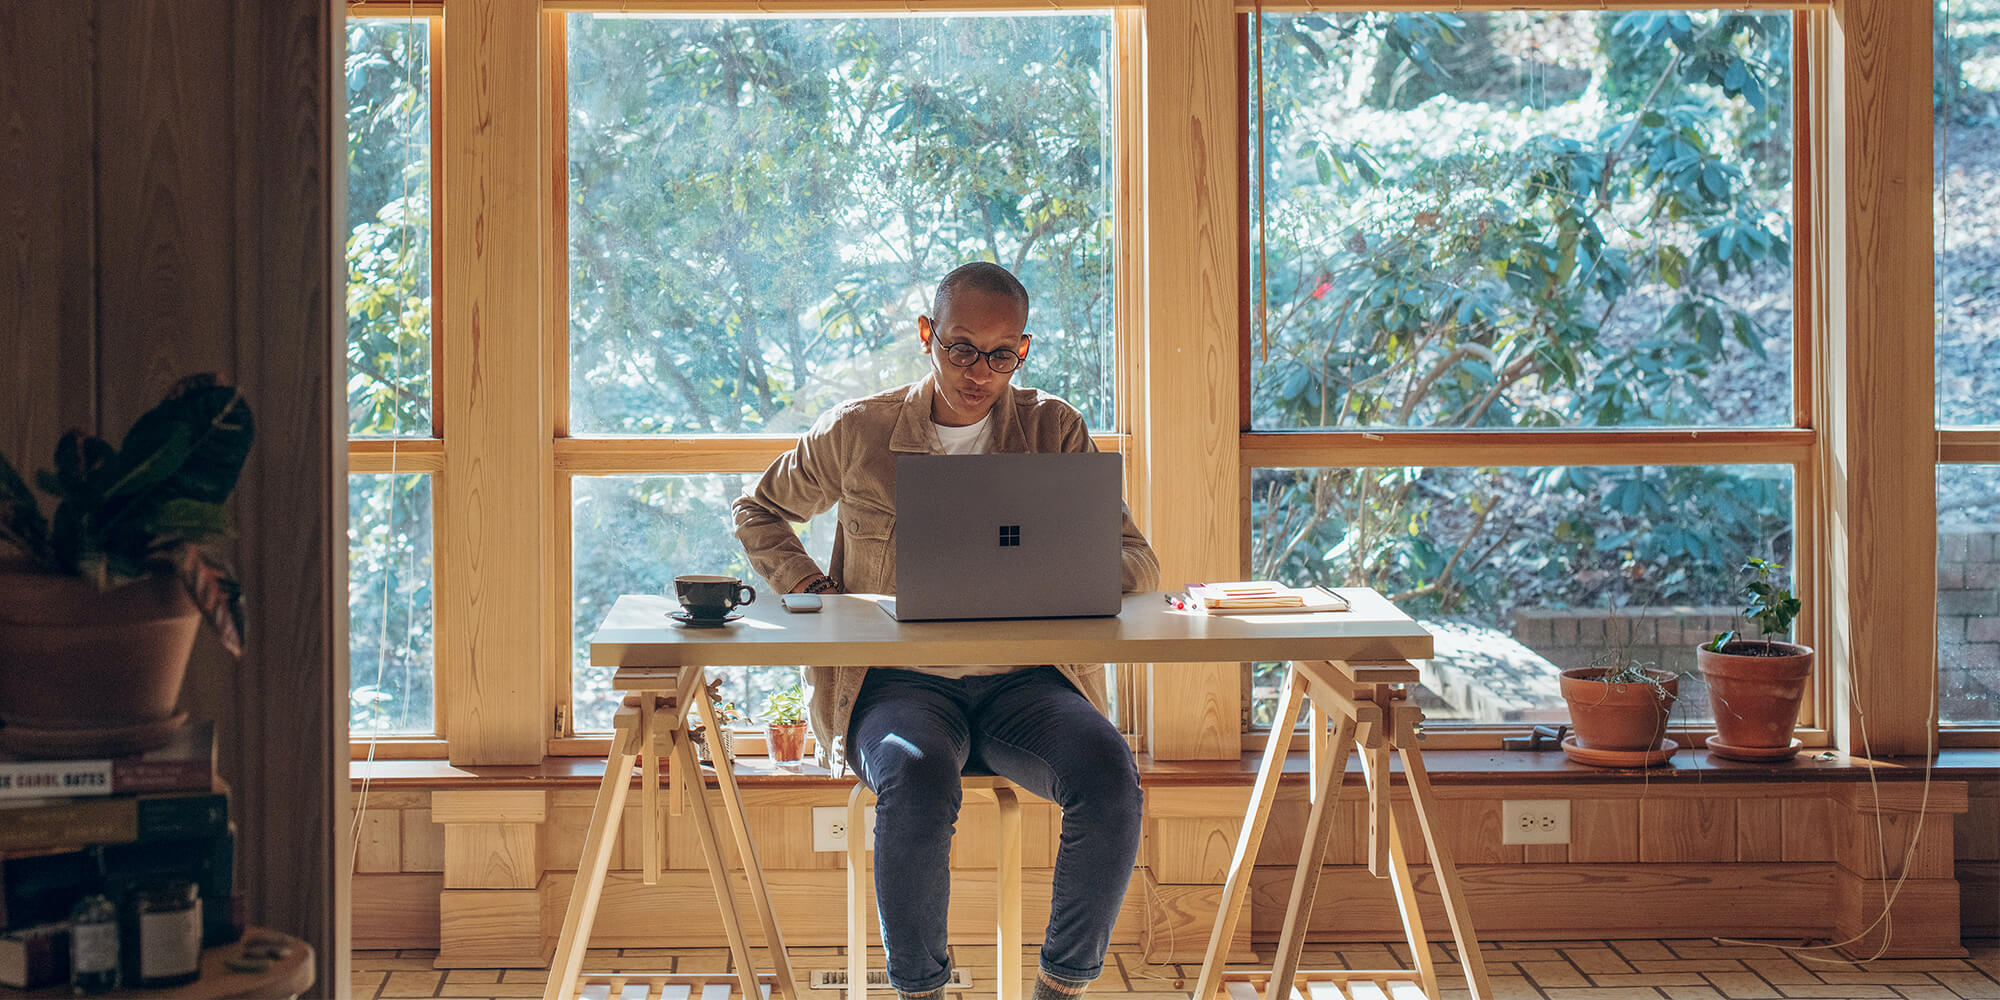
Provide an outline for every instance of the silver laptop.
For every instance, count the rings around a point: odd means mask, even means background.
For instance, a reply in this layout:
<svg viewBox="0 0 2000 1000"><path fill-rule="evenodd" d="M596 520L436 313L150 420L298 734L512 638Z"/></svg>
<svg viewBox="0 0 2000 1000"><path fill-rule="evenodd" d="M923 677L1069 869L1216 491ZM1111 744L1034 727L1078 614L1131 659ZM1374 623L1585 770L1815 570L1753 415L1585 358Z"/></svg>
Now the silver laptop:
<svg viewBox="0 0 2000 1000"><path fill-rule="evenodd" d="M1039 454L908 455L896 459L896 599L884 603L885 610L901 621L1112 616L1121 609L1122 459L1116 453L1047 453Z"/></svg>

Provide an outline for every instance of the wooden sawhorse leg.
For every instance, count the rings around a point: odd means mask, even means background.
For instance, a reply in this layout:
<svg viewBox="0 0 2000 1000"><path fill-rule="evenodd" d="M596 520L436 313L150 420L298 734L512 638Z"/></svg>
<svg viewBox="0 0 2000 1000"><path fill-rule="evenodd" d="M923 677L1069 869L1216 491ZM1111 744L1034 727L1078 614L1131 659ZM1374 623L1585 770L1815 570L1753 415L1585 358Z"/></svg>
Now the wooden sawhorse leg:
<svg viewBox="0 0 2000 1000"><path fill-rule="evenodd" d="M710 732L720 732L698 668L648 672L646 686L627 698L615 717L612 746L592 813L574 885L543 996L545 1000L572 1000L585 985L607 985L615 998L627 983L649 983L651 996L667 985L686 985L695 997L710 983L732 980L745 1000L761 1000L773 985L784 1000L801 1000L747 826L740 794L726 760L718 756L716 772L726 815L776 973L760 977L752 960L711 809L687 729L684 707L692 699ZM645 884L657 884L660 876L658 821L658 762L663 753L670 765L670 808L678 816L683 802L692 805L692 820L704 853L736 969L734 975L583 975L582 964L599 904L635 763L642 764L642 837L646 844L642 878ZM633 690L613 680L617 690Z"/></svg>
<svg viewBox="0 0 2000 1000"><path fill-rule="evenodd" d="M1193 998L1211 1000L1226 991L1233 1000L1252 1000L1262 985L1264 1000L1374 996L1401 998L1413 994L1439 1000L1437 970L1431 956L1389 783L1389 755L1392 750L1401 758L1415 818L1420 826L1472 1000L1490 1000L1492 993L1460 881L1432 817L1435 800L1415 740L1423 712L1404 698L1401 686L1417 681L1415 668L1403 660L1379 663L1315 661L1294 663L1287 673L1263 762L1260 767ZM1392 885L1415 969L1299 971L1298 964L1332 829L1332 817L1350 751L1359 753L1367 786L1369 870ZM1268 973L1225 973L1222 963L1247 893L1251 867L1267 823L1294 725L1307 701L1311 704L1309 813L1273 969Z"/></svg>

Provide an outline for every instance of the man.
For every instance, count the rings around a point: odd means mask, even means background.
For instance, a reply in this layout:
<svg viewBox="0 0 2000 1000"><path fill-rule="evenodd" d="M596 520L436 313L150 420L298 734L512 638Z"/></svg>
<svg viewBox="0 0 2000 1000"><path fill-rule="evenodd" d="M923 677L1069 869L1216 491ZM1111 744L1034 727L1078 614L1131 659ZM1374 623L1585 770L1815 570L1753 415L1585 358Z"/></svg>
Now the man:
<svg viewBox="0 0 2000 1000"><path fill-rule="evenodd" d="M946 939L950 842L961 799L960 774L969 764L1002 776L1063 807L1063 829L1054 873L1051 917L1039 964L1034 1000L1076 997L1100 974L1108 939L1127 887L1139 842L1142 800L1128 744L1103 714L1107 701L1103 664L892 667L807 667L810 713L820 763L839 774L849 767L876 793L876 889L890 982L904 998L935 998L952 973ZM1072 452L1096 450L1079 413L1056 396L1010 384L1029 351L1027 292L1012 274L996 264L977 262L958 267L938 285L930 316L918 317L918 341L932 369L921 381L834 407L734 505L737 532L756 571L778 591L894 593L894 464L897 453ZM1158 561L1127 513L1122 532L1123 587L1129 592L1157 586ZM807 554L791 527L838 504L841 508L830 565L823 571Z"/></svg>

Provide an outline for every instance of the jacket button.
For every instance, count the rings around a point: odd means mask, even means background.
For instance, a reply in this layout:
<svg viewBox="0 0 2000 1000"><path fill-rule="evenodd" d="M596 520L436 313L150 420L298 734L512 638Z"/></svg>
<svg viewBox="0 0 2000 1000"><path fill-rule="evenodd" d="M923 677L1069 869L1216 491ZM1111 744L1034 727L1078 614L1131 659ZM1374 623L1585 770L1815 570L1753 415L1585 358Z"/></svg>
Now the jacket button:
<svg viewBox="0 0 2000 1000"><path fill-rule="evenodd" d="M849 699L843 696L838 703L838 707L845 708L849 704Z"/></svg>

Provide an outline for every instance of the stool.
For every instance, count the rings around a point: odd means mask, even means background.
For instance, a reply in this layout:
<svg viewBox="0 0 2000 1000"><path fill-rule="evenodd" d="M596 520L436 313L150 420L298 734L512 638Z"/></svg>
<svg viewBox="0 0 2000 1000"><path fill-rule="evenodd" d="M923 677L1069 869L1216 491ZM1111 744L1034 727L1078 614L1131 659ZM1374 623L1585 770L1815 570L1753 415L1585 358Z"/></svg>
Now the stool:
<svg viewBox="0 0 2000 1000"><path fill-rule="evenodd" d="M960 777L965 798L990 798L999 806L999 854L996 887L997 1000L1022 1000L1021 922L1022 822L1018 787L1005 778L985 773L967 772ZM873 889L868 874L866 806L874 794L858 779L849 797L847 820L847 928L848 974L847 1000L866 1000L867 928Z"/></svg>

